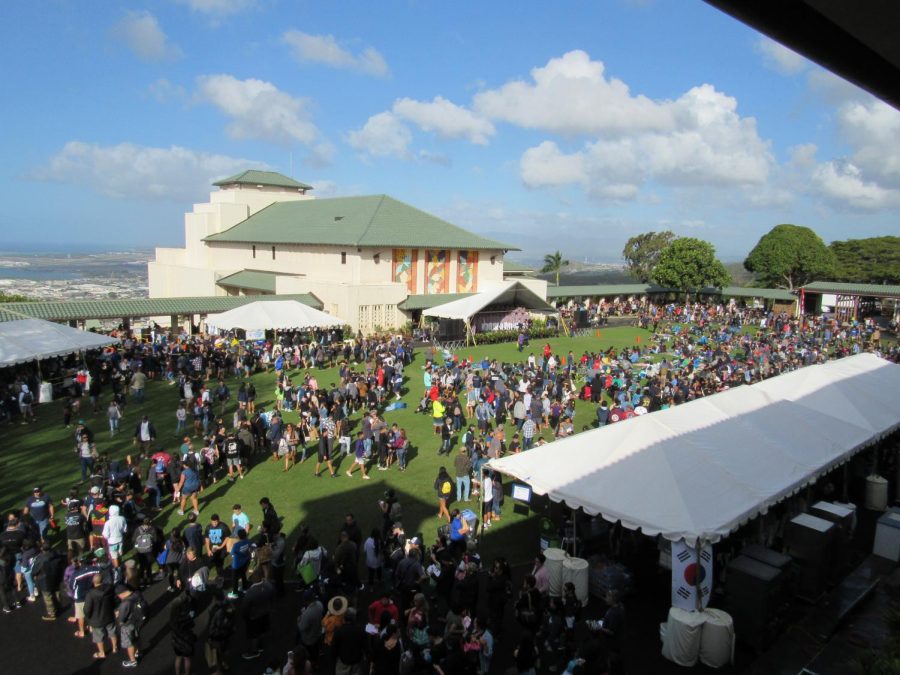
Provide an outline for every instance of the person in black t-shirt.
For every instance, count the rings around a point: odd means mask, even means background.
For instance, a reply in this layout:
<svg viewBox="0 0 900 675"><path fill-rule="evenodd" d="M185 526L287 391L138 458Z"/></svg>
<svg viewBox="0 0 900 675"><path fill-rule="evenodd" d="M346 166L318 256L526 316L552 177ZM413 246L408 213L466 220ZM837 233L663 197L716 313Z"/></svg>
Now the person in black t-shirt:
<svg viewBox="0 0 900 675"><path fill-rule="evenodd" d="M206 553L209 559L210 565L214 566L220 579L223 575L224 565L224 561L228 553L226 543L231 534L230 528L223 522L219 518L218 514L213 514L209 523L205 531L205 543Z"/></svg>
<svg viewBox="0 0 900 675"><path fill-rule="evenodd" d="M80 501L76 500L70 500L67 512L65 518L65 529L67 541L67 550L72 552L77 556L82 554L86 547L86 534L87 530L86 525L87 522L82 510Z"/></svg>

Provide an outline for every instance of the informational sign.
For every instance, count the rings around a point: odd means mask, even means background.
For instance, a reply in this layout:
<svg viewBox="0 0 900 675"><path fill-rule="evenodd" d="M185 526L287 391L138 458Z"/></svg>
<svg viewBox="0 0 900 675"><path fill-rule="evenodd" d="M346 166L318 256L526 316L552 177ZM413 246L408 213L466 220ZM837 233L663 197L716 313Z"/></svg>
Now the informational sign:
<svg viewBox="0 0 900 675"><path fill-rule="evenodd" d="M265 329L256 329L254 330L246 330L246 340L265 340Z"/></svg>
<svg viewBox="0 0 900 675"><path fill-rule="evenodd" d="M672 606L690 611L706 608L712 591L713 575L713 561L712 546L704 543L699 549L689 546L682 541L672 543ZM698 593L700 600L698 604Z"/></svg>

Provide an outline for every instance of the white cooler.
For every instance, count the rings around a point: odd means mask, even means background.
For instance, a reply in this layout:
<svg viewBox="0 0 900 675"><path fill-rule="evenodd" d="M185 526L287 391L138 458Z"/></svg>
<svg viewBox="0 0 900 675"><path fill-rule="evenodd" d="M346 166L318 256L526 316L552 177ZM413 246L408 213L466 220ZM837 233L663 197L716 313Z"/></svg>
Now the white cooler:
<svg viewBox="0 0 900 675"><path fill-rule="evenodd" d="M553 597L561 597L562 593L563 577L563 563L568 556L564 550L557 548L548 548L544 550L545 561L545 565L548 571L549 579L549 595Z"/></svg>
<svg viewBox="0 0 900 675"><path fill-rule="evenodd" d="M693 667L699 659L703 626L706 620L704 613L700 612L693 612L673 607L669 611L668 620L661 632L663 638L662 655L667 659L681 666Z"/></svg>
<svg viewBox="0 0 900 675"><path fill-rule="evenodd" d="M589 566L588 561L580 558L568 558L563 561L562 570L562 583L572 582L575 587L575 591L576 597L582 606L587 606L589 599Z"/></svg>
<svg viewBox="0 0 900 675"><path fill-rule="evenodd" d="M706 620L702 629L700 649L700 661L705 665L712 668L720 668L733 662L734 634L733 618L728 614L720 609L708 608L703 611Z"/></svg>

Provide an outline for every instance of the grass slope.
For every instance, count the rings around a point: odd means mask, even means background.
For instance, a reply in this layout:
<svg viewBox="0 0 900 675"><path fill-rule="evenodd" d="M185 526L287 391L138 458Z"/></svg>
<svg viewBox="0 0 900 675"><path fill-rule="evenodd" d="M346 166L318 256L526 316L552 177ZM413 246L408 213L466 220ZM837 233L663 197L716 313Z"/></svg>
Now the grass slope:
<svg viewBox="0 0 900 675"><path fill-rule="evenodd" d="M201 522L205 523L214 511L229 520L232 503L240 502L255 524L260 520L259 498L268 495L283 519L289 541L303 523L329 548L334 545L344 514L353 511L365 533L382 522L377 503L387 486L396 489L403 507L406 533L421 532L429 543L439 525L433 483L440 465L446 465L453 476L452 457L438 457L439 438L433 435L430 417L412 413L423 392L422 374L426 356L420 351L406 373L406 410L385 413L385 420L406 429L412 446L407 472L370 470L371 480L363 481L357 471L352 479L343 474L350 465L345 461L339 469L339 478L313 477L314 458L284 474L282 462L259 461L245 477L233 484L221 480L200 495ZM38 423L0 429L0 506L4 510L21 507L35 485L40 484L57 501L81 478L74 448L74 428L63 428L61 401L37 406ZM85 397L80 416L95 433L98 450L112 458L123 458L132 451L132 434L141 414L148 414L158 430L158 443L176 453L180 443L174 432L177 388L158 381L148 383L145 404L128 403L119 435L110 439L105 413L92 415ZM536 549L538 538L538 519L533 515L516 515L507 501L502 520L484 538L482 552L488 555L504 555L514 561L526 559ZM638 336L644 344L651 334L638 328L609 328L588 337L550 339L555 354L574 353L634 345ZM531 350L537 355L544 344L535 342L521 355L513 343L463 349L459 356L486 357L508 362L522 361ZM257 406L274 407L274 373L253 375L258 394ZM576 431L594 421L593 406L579 401L576 405ZM166 531L184 521L169 504L156 519ZM315 373L322 387L337 382L336 368ZM233 378L227 381L233 397L239 383ZM226 408L226 421L230 420L236 401ZM296 421L296 413L284 413L287 421Z"/></svg>

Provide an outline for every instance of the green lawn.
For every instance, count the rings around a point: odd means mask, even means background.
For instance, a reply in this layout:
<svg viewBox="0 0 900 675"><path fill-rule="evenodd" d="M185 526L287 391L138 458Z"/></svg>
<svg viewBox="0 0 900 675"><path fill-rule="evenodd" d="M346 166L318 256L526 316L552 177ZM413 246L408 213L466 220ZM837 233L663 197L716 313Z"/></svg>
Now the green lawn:
<svg viewBox="0 0 900 675"><path fill-rule="evenodd" d="M432 486L439 466L446 463L452 476L452 458L437 457L439 442L432 432L430 417L412 413L423 393L422 372L425 356L420 352L406 372L408 392L404 397L408 409L385 413L387 424L395 423L406 429L413 448L407 472L370 470L372 480L364 481L357 472L351 480L342 473L350 466L345 462L337 479L313 477L314 460L283 474L282 464L264 460L252 468L245 479L232 484L222 480L201 494L201 522L205 523L214 511L228 519L233 502L241 502L253 522L260 522L259 498L268 496L284 519L284 529L290 539L300 525L306 523L327 547L333 546L345 512L353 511L365 533L382 523L377 503L387 487L393 487L401 498L406 532L421 532L430 542L438 526L436 500ZM35 484L42 484L56 501L80 480L80 473L74 449L74 428L64 429L60 402L37 406L38 424L3 427L0 455L0 505L5 510L21 507ZM105 413L94 416L85 404L80 415L95 433L98 449L112 458L122 458L132 451L131 438L140 415L149 414L159 434L158 442L175 452L180 444L174 433L177 388L161 382L151 382L144 405L128 403L119 436L110 439ZM501 522L491 529L483 543L483 553L489 556L502 554L513 560L527 559L537 545L537 516L516 515L507 501ZM609 328L589 337L563 338L549 340L558 355L633 345L639 336L643 345L651 334L638 328ZM463 349L459 356L486 357L510 362L523 360L531 350L537 355L545 342L541 340L519 355L515 343ZM256 374L253 379L258 392L258 405L271 409L274 396L274 374ZM156 520L166 531L184 520L168 504ZM593 408L579 401L576 406L576 430L594 421ZM315 373L322 387L338 381L335 369ZM233 396L237 389L237 380L228 380ZM286 421L296 420L296 413L285 413ZM231 420L233 405L226 409L226 420Z"/></svg>

